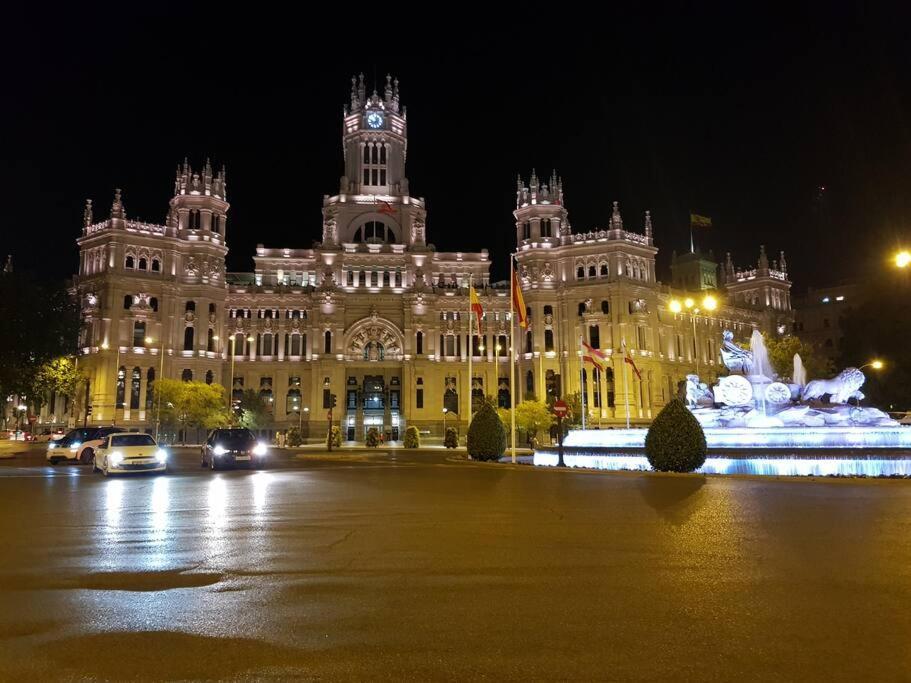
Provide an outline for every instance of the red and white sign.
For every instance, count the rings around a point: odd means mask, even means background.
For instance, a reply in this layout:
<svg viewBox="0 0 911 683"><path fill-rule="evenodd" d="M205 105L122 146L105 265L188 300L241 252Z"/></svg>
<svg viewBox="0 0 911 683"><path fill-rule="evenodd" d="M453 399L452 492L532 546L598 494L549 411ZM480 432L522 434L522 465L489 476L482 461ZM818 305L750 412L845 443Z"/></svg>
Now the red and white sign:
<svg viewBox="0 0 911 683"><path fill-rule="evenodd" d="M568 406L564 401L560 400L555 400L553 407L553 413L559 417L564 417L568 412Z"/></svg>

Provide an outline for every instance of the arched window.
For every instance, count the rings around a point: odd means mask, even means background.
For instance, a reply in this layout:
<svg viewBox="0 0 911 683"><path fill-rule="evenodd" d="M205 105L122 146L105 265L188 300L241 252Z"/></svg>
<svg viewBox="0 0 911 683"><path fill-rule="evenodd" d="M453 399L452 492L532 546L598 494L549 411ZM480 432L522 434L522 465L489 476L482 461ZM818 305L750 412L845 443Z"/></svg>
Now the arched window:
<svg viewBox="0 0 911 683"><path fill-rule="evenodd" d="M207 332L207 352L215 352L215 338L214 329L209 328Z"/></svg>
<svg viewBox="0 0 911 683"><path fill-rule="evenodd" d="M286 397L286 413L291 413L298 414L301 410L301 391L297 388L292 388L288 390Z"/></svg>
<svg viewBox="0 0 911 683"><path fill-rule="evenodd" d="M546 352L554 350L554 339L553 330L549 329L545 329L544 333L545 347Z"/></svg>
<svg viewBox="0 0 911 683"><path fill-rule="evenodd" d="M216 314L216 304L214 303L210 303L208 309L210 314Z"/></svg>
<svg viewBox="0 0 911 683"><path fill-rule="evenodd" d="M135 367L132 372L131 382L130 405L130 410L138 410L140 405L141 379L142 375L140 367Z"/></svg>
<svg viewBox="0 0 911 683"><path fill-rule="evenodd" d="M589 335L590 343L593 348L600 349L600 330L599 325L591 325L589 328Z"/></svg>
<svg viewBox="0 0 911 683"><path fill-rule="evenodd" d="M324 335L324 353L328 354L332 353L332 337L331 332L327 330Z"/></svg>
<svg viewBox="0 0 911 683"><path fill-rule="evenodd" d="M423 348L423 340L424 336L422 331L418 331L416 334L416 354L421 355L424 353Z"/></svg>
<svg viewBox="0 0 911 683"><path fill-rule="evenodd" d="M302 355L302 343L301 345L302 337L300 334L295 333L290 335L290 356L298 356Z"/></svg>
<svg viewBox="0 0 911 683"><path fill-rule="evenodd" d="M511 400L509 382L508 378L502 377L498 379L497 406L500 408L510 409L511 405Z"/></svg>
<svg viewBox="0 0 911 683"><path fill-rule="evenodd" d="M127 256L125 260L125 267L129 269L131 269L135 268L135 260L133 256Z"/></svg>
<svg viewBox="0 0 911 683"><path fill-rule="evenodd" d="M208 384L212 384L214 379L214 374L212 370L208 370L206 373L205 378L205 383Z"/></svg>
<svg viewBox="0 0 911 683"><path fill-rule="evenodd" d="M191 300L188 300L185 305L185 312L195 312L195 302Z"/></svg>
<svg viewBox="0 0 911 683"><path fill-rule="evenodd" d="M595 278L597 274L596 268L595 265L590 265L588 269L588 276L591 278Z"/></svg>
<svg viewBox="0 0 911 683"><path fill-rule="evenodd" d="M579 266L577 269L576 277L581 280L585 278L585 270L583 266Z"/></svg>
<svg viewBox="0 0 911 683"><path fill-rule="evenodd" d="M125 310L129 310L131 307L133 302L133 298L132 295L125 295L123 301L123 306Z"/></svg>
<svg viewBox="0 0 911 683"><path fill-rule="evenodd" d="M354 242L379 243L391 243L395 242L395 235L393 230L382 222L378 221L369 221L357 229L354 235Z"/></svg>
<svg viewBox="0 0 911 683"><path fill-rule="evenodd" d="M194 344L194 328L190 326L185 328L184 341L184 351L192 351Z"/></svg>
<svg viewBox="0 0 911 683"><path fill-rule="evenodd" d="M149 301L150 308L155 312L159 311L158 310L158 299L155 297L151 297Z"/></svg>
<svg viewBox="0 0 911 683"><path fill-rule="evenodd" d="M160 272L160 262L157 258L153 258L152 261L151 266L151 270L154 272Z"/></svg>
<svg viewBox="0 0 911 683"><path fill-rule="evenodd" d="M603 278L604 277L608 276L608 267L607 263L601 263L600 268L600 274Z"/></svg>
<svg viewBox="0 0 911 683"><path fill-rule="evenodd" d="M273 335L270 333L266 333L261 336L260 354L265 356L269 356L273 355Z"/></svg>
<svg viewBox="0 0 911 683"><path fill-rule="evenodd" d="M602 300L601 305L601 312L604 314L609 314L610 310L609 302L606 300Z"/></svg>
<svg viewBox="0 0 911 683"><path fill-rule="evenodd" d="M525 353L528 354L533 352L533 340L532 331L530 330L525 333Z"/></svg>
<svg viewBox="0 0 911 683"><path fill-rule="evenodd" d="M245 355L245 346L246 338L243 333L236 333L233 338L235 342L232 344L234 356L241 356Z"/></svg>
<svg viewBox="0 0 911 683"><path fill-rule="evenodd" d="M146 376L146 396L145 409L149 412L153 406L154 392L155 372L155 368L148 368Z"/></svg>
<svg viewBox="0 0 911 683"><path fill-rule="evenodd" d="M543 219L541 222L541 237L551 237L551 221L548 219Z"/></svg>
<svg viewBox="0 0 911 683"><path fill-rule="evenodd" d="M534 394L534 375L532 370L528 370L526 373L526 390L527 394Z"/></svg>
<svg viewBox="0 0 911 683"><path fill-rule="evenodd" d="M122 366L118 369L116 380L116 408L120 409L124 408L125 385L126 371L126 367Z"/></svg>
<svg viewBox="0 0 911 683"><path fill-rule="evenodd" d="M586 306L585 302L579 302L578 307L578 315L581 316L586 312Z"/></svg>
<svg viewBox="0 0 911 683"><path fill-rule="evenodd" d="M553 315L553 309L552 305L545 305L543 308L543 312L545 316L549 315Z"/></svg>
<svg viewBox="0 0 911 683"><path fill-rule="evenodd" d="M193 373L191 369L183 369L181 376L182 381L187 382L192 381L193 377Z"/></svg>
<svg viewBox="0 0 911 683"><path fill-rule="evenodd" d="M148 263L146 258L144 257L140 257L138 263L138 268L141 270L147 270L148 268Z"/></svg>

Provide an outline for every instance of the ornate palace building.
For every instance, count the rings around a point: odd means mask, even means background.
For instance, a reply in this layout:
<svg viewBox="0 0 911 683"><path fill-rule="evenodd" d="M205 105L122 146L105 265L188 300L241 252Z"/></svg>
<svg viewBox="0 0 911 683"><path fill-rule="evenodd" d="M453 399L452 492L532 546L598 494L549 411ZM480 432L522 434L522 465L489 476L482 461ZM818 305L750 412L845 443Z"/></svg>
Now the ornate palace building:
<svg viewBox="0 0 911 683"><path fill-rule="evenodd" d="M180 165L163 225L129 219L118 189L107 217L96 222L90 200L85 211L76 288L82 311L79 364L88 374L89 423L152 428L152 387L157 377L223 383L237 399L246 389L256 390L272 410L276 430L299 425L313 438L325 433L331 394L339 397L335 415L345 439L359 442L372 425L397 440L409 423L437 438L444 419L464 429L468 411L468 355L473 354L472 396L494 395L502 406L510 404L509 284L491 282L489 252L439 252L428 241L425 199L411 195L405 172L408 128L397 81L387 77L383 92L368 95L362 78L353 80L341 127L345 167L337 192L323 198L322 240L311 249L257 246L252 273L226 273L230 228L225 172ZM756 327L773 334L791 328L789 283L784 256L772 265L762 249L755 269L735 269L729 257L720 269L708 255L690 254L674 259L672 287L656 278L652 219L647 211L631 230L616 202L605 206L605 226L574 233L569 220L562 180L554 175L545 181L532 173L528 181L518 180L515 212L516 258L531 327L516 336L516 387L519 396L559 396L578 391L584 380L590 422L607 426L631 420L644 424L677 392L677 383L698 367L703 377L716 374L722 329L730 329L742 340ZM671 298L701 297L705 290L715 290L721 304L714 312L670 311ZM580 337L611 356L605 372L580 372ZM468 278L479 291L485 313L480 334L468 340ZM625 384L620 349L624 340L641 373L641 380L630 373Z"/></svg>

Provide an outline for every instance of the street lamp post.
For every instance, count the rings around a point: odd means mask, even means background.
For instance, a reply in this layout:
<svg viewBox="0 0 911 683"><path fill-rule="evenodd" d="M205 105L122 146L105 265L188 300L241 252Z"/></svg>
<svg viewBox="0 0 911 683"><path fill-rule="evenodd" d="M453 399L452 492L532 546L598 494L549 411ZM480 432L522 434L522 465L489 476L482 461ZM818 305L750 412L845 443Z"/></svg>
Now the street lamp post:
<svg viewBox="0 0 911 683"><path fill-rule="evenodd" d="M699 375L699 354L696 323L698 314L703 310L710 312L716 310L718 303L717 299L711 295L706 295L701 303L701 309L692 298L688 297L682 302L675 299L670 301L669 308L674 314L679 313L684 309L690 312L693 329L695 373Z"/></svg>
<svg viewBox="0 0 911 683"><path fill-rule="evenodd" d="M115 376L115 386L114 393L115 397L113 403L112 427L116 423L116 419L118 406L117 396L119 387L120 377L119 357L120 355L120 347L119 342L116 345ZM108 350L109 346L107 342L103 342L101 346L102 350ZM124 374L124 385L125 383L125 372Z"/></svg>
<svg viewBox="0 0 911 683"><path fill-rule="evenodd" d="M442 411L443 415L443 439L445 445L446 429L446 418L448 411L448 410L445 406Z"/></svg>

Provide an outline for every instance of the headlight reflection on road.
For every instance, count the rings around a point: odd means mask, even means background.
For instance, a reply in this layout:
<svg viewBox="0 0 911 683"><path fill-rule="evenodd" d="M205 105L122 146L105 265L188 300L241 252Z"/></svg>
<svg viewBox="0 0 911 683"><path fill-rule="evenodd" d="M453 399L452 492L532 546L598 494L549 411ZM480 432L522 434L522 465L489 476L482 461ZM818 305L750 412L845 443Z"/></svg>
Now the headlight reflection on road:
<svg viewBox="0 0 911 683"><path fill-rule="evenodd" d="M167 477L160 476L155 479L152 487L151 506L151 516L153 535L153 540L158 541L163 540L168 524L168 513L170 506L169 481Z"/></svg>
<svg viewBox="0 0 911 683"><path fill-rule="evenodd" d="M271 473L261 471L256 473L251 477L253 489L253 503L254 511L258 517L263 513L266 504L268 488L272 478Z"/></svg>
<svg viewBox="0 0 911 683"><path fill-rule="evenodd" d="M225 481L222 477L218 476L210 481L208 492L208 499L209 521L216 529L221 527L226 523L227 493L227 485Z"/></svg>
<svg viewBox="0 0 911 683"><path fill-rule="evenodd" d="M105 505L107 521L110 527L119 527L121 519L123 507L123 492L124 482L121 480L111 480L106 482L105 491L106 498Z"/></svg>

